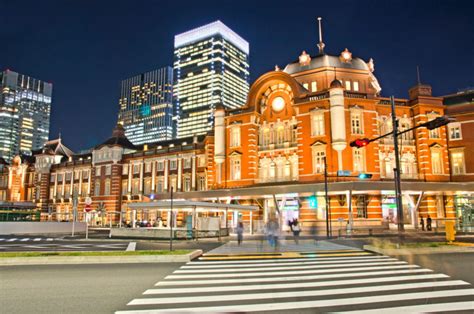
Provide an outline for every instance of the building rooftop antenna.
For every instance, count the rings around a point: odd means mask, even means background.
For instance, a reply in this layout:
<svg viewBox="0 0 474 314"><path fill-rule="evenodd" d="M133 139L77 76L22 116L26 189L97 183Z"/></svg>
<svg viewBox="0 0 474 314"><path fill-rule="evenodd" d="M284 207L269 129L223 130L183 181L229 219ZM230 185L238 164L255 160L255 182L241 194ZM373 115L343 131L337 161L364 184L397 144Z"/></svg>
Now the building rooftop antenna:
<svg viewBox="0 0 474 314"><path fill-rule="evenodd" d="M325 44L323 43L322 30L322 25L321 21L322 19L323 18L319 17L316 19L318 20L319 30L319 42L317 46L318 46L319 50L319 54L324 54L324 50Z"/></svg>
<svg viewBox="0 0 474 314"><path fill-rule="evenodd" d="M417 64L417 79L418 85L421 85L421 81L420 76L419 66Z"/></svg>

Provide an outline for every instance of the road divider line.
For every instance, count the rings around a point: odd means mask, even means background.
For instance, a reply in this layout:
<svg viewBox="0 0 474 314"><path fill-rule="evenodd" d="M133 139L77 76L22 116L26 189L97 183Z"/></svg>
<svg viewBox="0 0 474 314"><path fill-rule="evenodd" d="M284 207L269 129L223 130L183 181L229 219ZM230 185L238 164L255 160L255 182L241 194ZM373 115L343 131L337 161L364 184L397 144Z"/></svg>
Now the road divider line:
<svg viewBox="0 0 474 314"><path fill-rule="evenodd" d="M442 274L429 274L427 275L422 275L400 276L392 277L370 278L356 279L346 280L310 282L296 283L287 283L247 285L225 286L199 287L173 288L157 289L148 289L142 294L149 295L158 294L160 295L186 293L200 293L217 292L240 291L262 290L266 290L270 289L274 290L283 289L304 288L319 287L334 286L377 283L407 281L420 280L442 279L449 278L449 276Z"/></svg>
<svg viewBox="0 0 474 314"><path fill-rule="evenodd" d="M431 269L419 268L412 269L407 266L395 267L398 268L406 268L402 270L371 271L365 272L335 274L313 275L307 275L305 274L297 276L273 277L247 278L243 278L239 279L238 283L253 283L272 282L289 281L312 280L317 280L333 278L340 278L373 276L396 275L403 274L426 273L433 272ZM198 282L194 280L165 281L161 281L155 284L155 286L172 286L191 285L226 284L232 284L236 282L235 279L211 279L207 280L201 280Z"/></svg>

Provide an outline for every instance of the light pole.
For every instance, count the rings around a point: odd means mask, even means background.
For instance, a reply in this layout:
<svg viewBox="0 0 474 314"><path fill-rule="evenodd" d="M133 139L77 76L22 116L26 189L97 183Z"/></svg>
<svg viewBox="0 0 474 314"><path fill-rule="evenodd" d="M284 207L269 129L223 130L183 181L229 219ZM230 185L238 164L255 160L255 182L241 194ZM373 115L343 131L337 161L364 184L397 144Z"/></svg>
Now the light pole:
<svg viewBox="0 0 474 314"><path fill-rule="evenodd" d="M174 250L173 249L173 186L171 186L170 189L170 195L171 199L170 206L170 220L169 218L170 224L170 251Z"/></svg>
<svg viewBox="0 0 474 314"><path fill-rule="evenodd" d="M403 208L401 192L400 163L398 141L398 121L396 118L395 106L394 97L391 95L390 99L392 115L393 135L394 149L395 159L394 178L395 182L396 204L397 208L398 224L398 232L404 232L403 215Z"/></svg>
<svg viewBox="0 0 474 314"><path fill-rule="evenodd" d="M329 238L332 234L332 233L330 229L330 209L329 205L328 188L328 180L327 167L327 163L326 156L323 157L324 163L324 167L325 191L325 195L326 215L326 220L327 238Z"/></svg>

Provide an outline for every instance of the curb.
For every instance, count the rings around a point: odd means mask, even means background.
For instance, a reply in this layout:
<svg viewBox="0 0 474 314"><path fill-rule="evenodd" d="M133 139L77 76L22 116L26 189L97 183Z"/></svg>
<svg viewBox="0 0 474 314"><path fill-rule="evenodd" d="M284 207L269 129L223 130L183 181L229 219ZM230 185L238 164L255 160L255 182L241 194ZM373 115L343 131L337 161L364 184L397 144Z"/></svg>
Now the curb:
<svg viewBox="0 0 474 314"><path fill-rule="evenodd" d="M56 256L32 257L0 258L0 266L38 265L56 265L79 264L116 264L139 263L186 263L203 254L203 250L196 250L187 254L179 255L142 255L120 256Z"/></svg>
<svg viewBox="0 0 474 314"><path fill-rule="evenodd" d="M370 245L364 245L363 248L365 250L385 255L406 255L429 254L434 254L457 253L470 253L474 252L474 249L470 248L462 247L459 246L451 247L424 248L414 248L392 249L385 249Z"/></svg>

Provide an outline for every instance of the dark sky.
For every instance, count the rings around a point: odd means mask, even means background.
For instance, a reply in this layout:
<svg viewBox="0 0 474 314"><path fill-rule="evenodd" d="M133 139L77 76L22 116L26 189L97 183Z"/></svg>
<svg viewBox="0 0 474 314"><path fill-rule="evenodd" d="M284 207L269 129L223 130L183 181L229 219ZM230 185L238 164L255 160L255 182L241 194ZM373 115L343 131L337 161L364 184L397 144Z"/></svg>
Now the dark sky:
<svg viewBox="0 0 474 314"><path fill-rule="evenodd" d="M322 15L326 53L338 54L346 47L356 56L366 60L372 57L375 61L375 73L383 87L383 96L407 97L407 91L416 81L416 65L420 65L422 82L432 84L434 95L443 95L474 86L474 1L390 1L386 0L370 1L353 0L321 1L310 0L260 1L200 1L116 0L110 1L88 0L28 1L0 0L0 69L9 69L53 83L53 100L50 137L55 139L60 131L64 142L75 151L89 148L109 137L117 118L120 80L136 74L172 64L174 35L219 19L250 43L250 62L251 82L277 64L281 67L296 59L303 49L316 55L317 32L316 17Z"/></svg>

